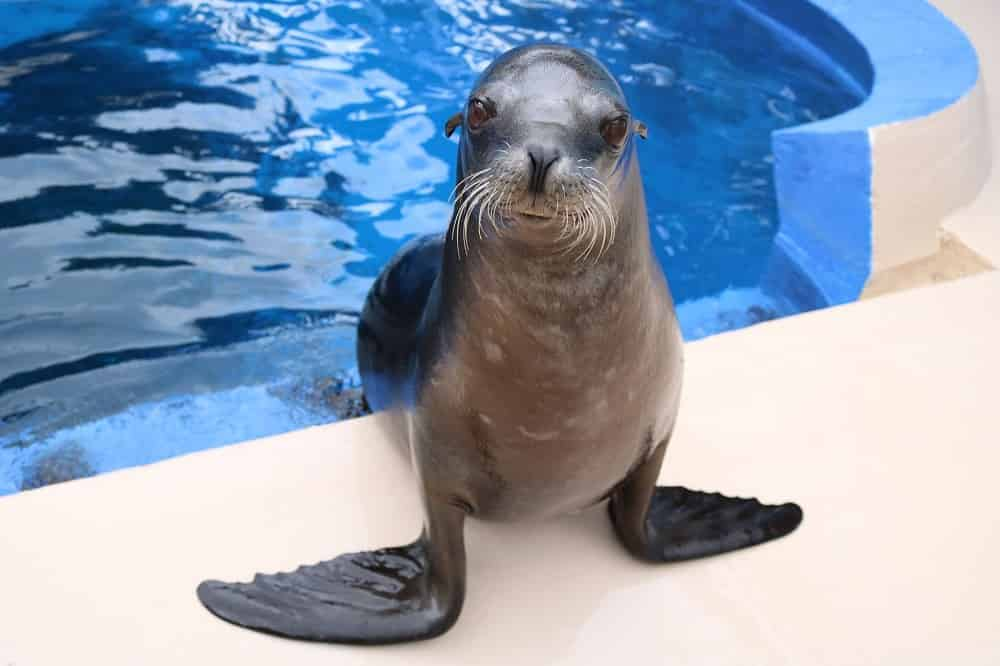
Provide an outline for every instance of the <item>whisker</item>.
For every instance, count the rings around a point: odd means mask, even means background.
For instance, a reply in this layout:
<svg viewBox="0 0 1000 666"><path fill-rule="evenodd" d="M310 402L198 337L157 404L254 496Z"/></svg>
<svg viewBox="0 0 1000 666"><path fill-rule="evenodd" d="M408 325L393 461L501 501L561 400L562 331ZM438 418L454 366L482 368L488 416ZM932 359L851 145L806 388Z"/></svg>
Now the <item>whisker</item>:
<svg viewBox="0 0 1000 666"><path fill-rule="evenodd" d="M550 208L560 254L566 254L575 262L599 261L616 243L618 221L608 186L598 175L598 169L586 158L576 159L576 176L567 182L560 181L542 198ZM472 242L470 226L475 225L477 238L483 242L492 232L497 238L504 234L510 221L508 215L523 192L523 176L521 167L510 162L511 144L506 143L495 151L496 161L490 166L467 175L455 187L450 198L455 200L449 234L455 243L459 259L469 255ZM490 232L484 223L485 219L493 226Z"/></svg>
<svg viewBox="0 0 1000 666"><path fill-rule="evenodd" d="M499 194L494 183L494 186L486 195L484 200L479 204L478 208L477 229L480 240L484 239L482 220L484 212L487 212L487 219L489 219L489 208L492 204L492 200Z"/></svg>
<svg viewBox="0 0 1000 666"><path fill-rule="evenodd" d="M490 186L487 172L492 169L488 168L477 173L477 178L472 179L472 185L463 187L457 202L457 208L453 214L453 226L458 258L461 259L461 250L464 245L467 257L469 253L468 232L468 223L471 212L480 193Z"/></svg>
<svg viewBox="0 0 1000 666"><path fill-rule="evenodd" d="M493 167L488 167L472 174L467 175L457 183L449 195L448 200L453 202L460 188L467 184L471 184L471 181L490 171Z"/></svg>

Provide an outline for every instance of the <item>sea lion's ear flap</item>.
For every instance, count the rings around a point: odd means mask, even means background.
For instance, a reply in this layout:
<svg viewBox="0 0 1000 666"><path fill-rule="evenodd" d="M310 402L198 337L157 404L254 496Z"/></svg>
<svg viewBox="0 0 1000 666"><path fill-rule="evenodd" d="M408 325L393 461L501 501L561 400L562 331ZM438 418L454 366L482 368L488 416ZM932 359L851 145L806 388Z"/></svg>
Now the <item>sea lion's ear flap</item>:
<svg viewBox="0 0 1000 666"><path fill-rule="evenodd" d="M635 133L643 139L646 139L648 135L648 130L646 124L642 122L637 120L634 124L633 128Z"/></svg>
<svg viewBox="0 0 1000 666"><path fill-rule="evenodd" d="M449 118L445 125L445 135L450 138L453 133L454 133L455 129L463 124L463 113L459 112Z"/></svg>

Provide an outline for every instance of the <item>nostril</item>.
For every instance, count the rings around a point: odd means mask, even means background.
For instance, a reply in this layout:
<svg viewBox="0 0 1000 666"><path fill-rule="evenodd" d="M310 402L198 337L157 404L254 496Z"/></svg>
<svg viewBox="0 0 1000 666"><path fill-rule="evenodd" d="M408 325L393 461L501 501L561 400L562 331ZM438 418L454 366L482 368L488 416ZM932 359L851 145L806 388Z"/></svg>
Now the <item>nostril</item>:
<svg viewBox="0 0 1000 666"><path fill-rule="evenodd" d="M550 157L547 161L543 163L542 170L542 174L541 178L544 179L552 165L558 160L560 156L558 152L553 151Z"/></svg>
<svg viewBox="0 0 1000 666"><path fill-rule="evenodd" d="M541 146L533 145L526 148L531 165L530 189L537 193L542 192L547 174L554 163L560 158L560 154L558 150L551 148L547 149Z"/></svg>

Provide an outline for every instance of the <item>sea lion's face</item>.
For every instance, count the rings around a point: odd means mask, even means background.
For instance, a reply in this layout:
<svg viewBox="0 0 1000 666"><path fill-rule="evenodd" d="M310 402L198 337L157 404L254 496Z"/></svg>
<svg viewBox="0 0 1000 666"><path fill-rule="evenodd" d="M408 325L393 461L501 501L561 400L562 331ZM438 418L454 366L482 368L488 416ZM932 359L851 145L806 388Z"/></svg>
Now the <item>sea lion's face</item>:
<svg viewBox="0 0 1000 666"><path fill-rule="evenodd" d="M612 244L618 220L620 182L625 178L625 164L634 149L633 137L644 132L642 125L633 120L617 82L600 63L584 52L559 46L535 46L516 49L500 57L483 74L474 86L463 113L449 121L448 131L460 124L464 127L459 154L459 178L453 229L460 243L468 247L469 226L488 233L490 228L505 233L552 231L564 248L576 257L598 256Z"/></svg>

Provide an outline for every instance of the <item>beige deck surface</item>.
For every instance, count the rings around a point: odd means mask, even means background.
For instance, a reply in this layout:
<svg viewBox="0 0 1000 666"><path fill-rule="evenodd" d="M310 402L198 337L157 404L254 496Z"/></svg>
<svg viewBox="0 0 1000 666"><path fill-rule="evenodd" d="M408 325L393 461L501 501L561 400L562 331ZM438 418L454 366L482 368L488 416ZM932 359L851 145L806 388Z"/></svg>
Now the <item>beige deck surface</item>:
<svg viewBox="0 0 1000 666"><path fill-rule="evenodd" d="M405 463L382 437L373 418L278 437L4 498L0 503L0 664L22 666L101 664L543 664L962 664L1000 664L1000 566L996 482L1000 459L1000 418L997 400L1000 273L993 273L762 325L691 344L681 421L662 481L803 503L806 518L801 530L784 540L731 555L682 565L648 566L631 561L614 540L602 510L543 525L493 526L474 521L468 531L470 582L466 609L456 628L439 640L405 647L366 649L290 642L233 628L209 616L196 601L193 588L203 576L248 577L255 571L287 568L346 550L407 541L418 530L419 516Z"/></svg>

